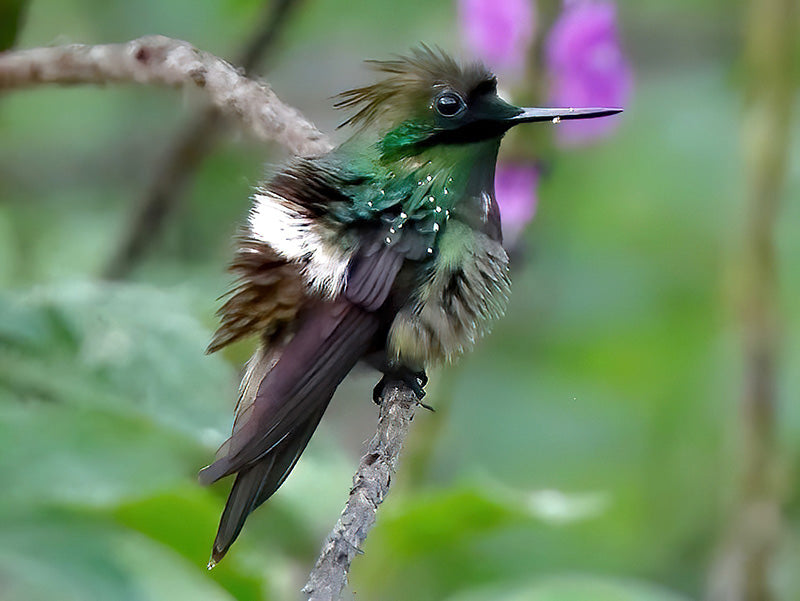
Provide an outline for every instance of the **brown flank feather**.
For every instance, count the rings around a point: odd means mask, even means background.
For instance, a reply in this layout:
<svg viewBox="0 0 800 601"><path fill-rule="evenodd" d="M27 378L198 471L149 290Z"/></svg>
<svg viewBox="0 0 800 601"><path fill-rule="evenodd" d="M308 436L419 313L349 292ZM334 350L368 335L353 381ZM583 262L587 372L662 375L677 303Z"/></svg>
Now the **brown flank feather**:
<svg viewBox="0 0 800 601"><path fill-rule="evenodd" d="M293 322L305 296L305 287L297 264L287 262L270 247L249 237L243 237L229 270L238 275L238 283L228 294L229 298L217 313L222 321L206 351L212 353L237 340L251 335L262 334L265 343L281 335L286 326Z"/></svg>

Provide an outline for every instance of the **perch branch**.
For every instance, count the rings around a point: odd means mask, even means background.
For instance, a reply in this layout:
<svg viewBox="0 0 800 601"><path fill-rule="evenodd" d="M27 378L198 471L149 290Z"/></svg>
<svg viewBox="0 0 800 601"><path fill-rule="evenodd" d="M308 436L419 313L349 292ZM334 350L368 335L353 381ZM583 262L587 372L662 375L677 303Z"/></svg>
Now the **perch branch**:
<svg viewBox="0 0 800 601"><path fill-rule="evenodd" d="M249 79L229 63L186 42L161 36L147 36L126 43L90 46L84 45L70 45L23 50L0 53L0 92L49 83L67 85L82 84L134 83L179 87L193 87L204 91L211 103L225 114L237 119L244 129L259 139L277 141L294 154L309 156L320 154L332 149L329 140L295 109L284 104L266 84Z"/></svg>
<svg viewBox="0 0 800 601"><path fill-rule="evenodd" d="M197 110L182 126L165 150L164 157L156 162L149 183L135 204L130 224L124 231L103 270L102 275L107 279L121 279L127 277L136 266L145 256L148 250L157 239L168 218L174 211L203 161L213 150L222 136L224 121L220 111L214 104ZM236 63L249 75L265 58L275 46L281 32L298 0L277 0L271 3L249 39L243 46Z"/></svg>
<svg viewBox="0 0 800 601"><path fill-rule="evenodd" d="M388 494L392 478L397 466L401 450L419 402L413 392L405 384L391 383L384 388L377 430L360 462L347 503L337 523L328 536L317 561L303 590L309 601L338 601L347 582L347 577L353 557L360 553L369 531L374 524L377 509Z"/></svg>

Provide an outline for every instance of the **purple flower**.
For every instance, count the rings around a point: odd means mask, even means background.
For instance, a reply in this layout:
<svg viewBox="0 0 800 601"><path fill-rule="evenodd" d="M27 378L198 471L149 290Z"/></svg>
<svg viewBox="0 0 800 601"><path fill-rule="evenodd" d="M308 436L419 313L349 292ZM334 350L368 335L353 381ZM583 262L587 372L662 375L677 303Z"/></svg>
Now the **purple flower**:
<svg viewBox="0 0 800 601"><path fill-rule="evenodd" d="M519 73L524 66L530 46L533 40L535 28L535 12L532 0L459 0L458 8L461 33L467 47L478 57L493 69L509 74Z"/></svg>
<svg viewBox="0 0 800 601"><path fill-rule="evenodd" d="M546 42L546 61L551 80L550 102L554 106L590 107L597 106L622 107L628 102L632 86L632 71L620 46L615 6L610 0L572 0L565 3L563 11L553 26ZM562 123L557 127L556 134L558 141L565 145L578 145L590 142L608 134L620 123L619 119L602 118Z"/></svg>
<svg viewBox="0 0 800 601"><path fill-rule="evenodd" d="M495 180L495 194L500 210L504 242L506 247L513 247L527 224L535 215L538 200L537 193L537 188L539 177L539 171L534 163L518 163L504 162L497 165Z"/></svg>

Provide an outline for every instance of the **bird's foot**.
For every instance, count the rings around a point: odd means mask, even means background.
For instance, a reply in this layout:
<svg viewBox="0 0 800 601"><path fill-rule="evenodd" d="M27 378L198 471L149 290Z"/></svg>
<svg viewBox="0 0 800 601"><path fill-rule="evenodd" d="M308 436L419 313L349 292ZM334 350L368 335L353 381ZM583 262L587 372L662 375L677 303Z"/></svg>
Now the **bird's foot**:
<svg viewBox="0 0 800 601"><path fill-rule="evenodd" d="M421 402L425 395L424 386L428 383L428 378L424 370L418 371L412 371L408 369L402 369L385 373L381 379L376 385L373 390L373 401L379 406L383 399L383 393L386 385L392 382L399 382L404 384L410 388L414 393L419 405L431 411L435 410L431 407Z"/></svg>

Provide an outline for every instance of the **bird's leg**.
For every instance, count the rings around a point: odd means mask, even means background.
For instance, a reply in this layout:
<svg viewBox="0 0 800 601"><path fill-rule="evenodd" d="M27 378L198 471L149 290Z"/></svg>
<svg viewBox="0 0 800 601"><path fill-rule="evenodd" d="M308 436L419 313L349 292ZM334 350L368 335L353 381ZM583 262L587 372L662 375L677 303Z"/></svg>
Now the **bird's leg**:
<svg viewBox="0 0 800 601"><path fill-rule="evenodd" d="M433 408L421 402L425 395L424 386L428 383L428 378L424 370L415 371L409 368L404 367L389 370L385 370L383 376L373 389L373 401L380 406L383 398L383 392L387 384L394 382L400 382L411 388L415 395L420 406L434 412Z"/></svg>

